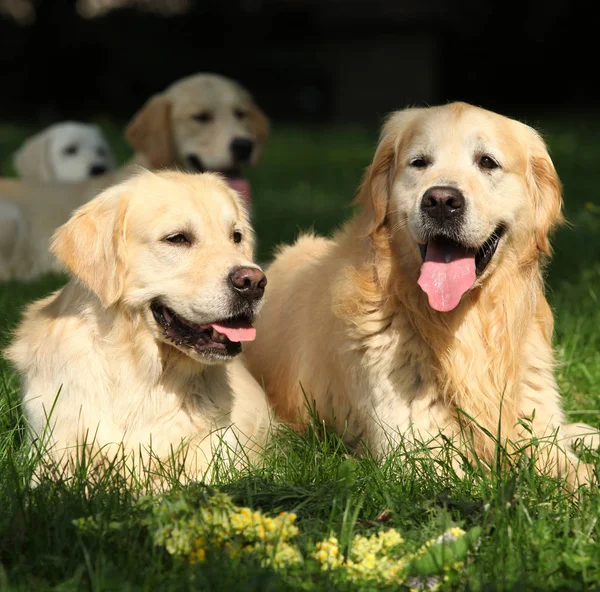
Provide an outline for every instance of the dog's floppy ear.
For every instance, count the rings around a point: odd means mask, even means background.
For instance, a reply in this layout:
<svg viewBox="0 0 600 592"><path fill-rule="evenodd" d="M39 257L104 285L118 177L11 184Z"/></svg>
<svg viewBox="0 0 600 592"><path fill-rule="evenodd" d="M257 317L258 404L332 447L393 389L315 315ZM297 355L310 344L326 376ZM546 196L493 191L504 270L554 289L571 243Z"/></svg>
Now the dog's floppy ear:
<svg viewBox="0 0 600 592"><path fill-rule="evenodd" d="M535 211L535 238L537 249L545 255L551 255L549 237L553 229L564 221L562 210L563 201L562 196L562 185L544 142L537 132L530 128L530 150L527 174L527 180L534 203Z"/></svg>
<svg viewBox="0 0 600 592"><path fill-rule="evenodd" d="M387 217L390 187L395 171L396 157L406 133L409 122L413 119L414 115L419 109L409 108L392 114L386 121L383 127L378 146L372 163L367 169L357 196L357 201L361 203L371 217L370 234L376 233L385 223Z"/></svg>
<svg viewBox="0 0 600 592"><path fill-rule="evenodd" d="M367 169L357 198L362 204L371 217L371 222L369 234L375 233L384 225L387 215L388 196L391 173L394 163L395 153L393 136L383 134L372 163Z"/></svg>
<svg viewBox="0 0 600 592"><path fill-rule="evenodd" d="M81 282L96 294L105 308L115 303L122 295L126 267L125 246L125 228L128 199L126 191L122 184L110 188L74 212L69 221L57 229L51 241L51 251L64 266Z"/></svg>
<svg viewBox="0 0 600 592"><path fill-rule="evenodd" d="M254 101L252 101L249 109L248 117L252 133L261 152L261 154L270 132L270 124L268 119L264 112L258 107Z"/></svg>
<svg viewBox="0 0 600 592"><path fill-rule="evenodd" d="M126 139L135 151L145 155L148 161L147 166L151 169L158 169L175 165L176 157L171 130L171 101L162 95L156 95L147 101L145 105L137 112L127 127L125 133Z"/></svg>
<svg viewBox="0 0 600 592"><path fill-rule="evenodd" d="M19 177L25 180L50 181L54 179L55 175L50 158L50 134L47 130L39 133L28 139L18 151L14 154L13 163L16 171Z"/></svg>

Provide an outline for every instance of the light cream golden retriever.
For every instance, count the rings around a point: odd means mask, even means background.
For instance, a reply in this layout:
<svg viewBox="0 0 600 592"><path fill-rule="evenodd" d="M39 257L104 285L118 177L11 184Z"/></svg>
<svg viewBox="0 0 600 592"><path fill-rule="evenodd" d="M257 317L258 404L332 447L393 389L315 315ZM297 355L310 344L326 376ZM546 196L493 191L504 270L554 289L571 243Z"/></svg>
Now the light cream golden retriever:
<svg viewBox="0 0 600 592"><path fill-rule="evenodd" d="M216 174L155 173L145 172L107 190L74 213L70 220L56 231L51 250L68 269L73 277L60 291L29 306L7 353L23 378L23 405L32 443L46 449L58 473L70 474L85 451L95 467L123 452L134 475L177 454L186 478L201 477L211 462L215 446L225 441L233 455L255 457L265 440L270 422L268 405L263 390L236 358L243 342L254 339L253 319L262 305L266 277L252 261L253 234L242 199Z"/></svg>
<svg viewBox="0 0 600 592"><path fill-rule="evenodd" d="M561 220L561 185L542 139L531 127L461 102L438 107L407 109L390 115L358 197L363 207L331 240L303 235L295 245L281 248L268 271L270 295L257 324L258 338L245 353L252 374L264 385L277 415L297 424L306 420L309 406L352 445L362 441L379 457L400 441L426 440L433 450L446 436L466 452L470 446L484 463L494 463L495 443L484 431L496 435L500 426L503 444L528 438L527 421L536 437L555 437L567 450L563 453L548 443L540 448L539 468L575 479L587 479L589 467L580 465L566 441L588 426L567 426L553 372L555 364L551 344L553 317L543 291L542 260L549 252L548 234Z"/></svg>
<svg viewBox="0 0 600 592"><path fill-rule="evenodd" d="M269 131L268 121L249 93L234 81L214 74L198 74L181 80L149 100L135 116L126 131L126 137L135 150L135 154L130 161L117 171L84 182L72 184L35 184L13 179L0 179L0 281L10 279L31 279L45 272L59 269L56 260L48 250L49 239L56 228L67 220L73 210L97 195L103 189L128 177L140 166L151 169L176 167L195 172L214 171L223 173L230 185L250 201L250 187L242 175L243 166L255 164L260 159Z"/></svg>

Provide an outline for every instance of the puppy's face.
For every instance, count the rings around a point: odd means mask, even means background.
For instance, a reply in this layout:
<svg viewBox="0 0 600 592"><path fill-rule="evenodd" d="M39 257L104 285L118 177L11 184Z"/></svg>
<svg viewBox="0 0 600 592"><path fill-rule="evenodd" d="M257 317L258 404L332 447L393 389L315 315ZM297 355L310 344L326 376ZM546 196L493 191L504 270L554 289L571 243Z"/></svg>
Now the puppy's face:
<svg viewBox="0 0 600 592"><path fill-rule="evenodd" d="M79 182L89 178L107 173L114 168L114 163L109 146L101 132L96 126L74 123L66 123L55 126L50 133L48 146L50 162L56 181L70 183Z"/></svg>
<svg viewBox="0 0 600 592"><path fill-rule="evenodd" d="M228 360L241 352L241 342L253 340L256 333L251 323L262 305L266 279L263 273L252 261L253 235L245 210L236 194L215 174L191 175L170 172L158 174L145 173L109 190L82 208L58 233L54 241L53 250L75 275L96 293L105 307L120 306L130 314L138 314L156 340L166 342L188 356L206 363L216 363ZM92 245L81 244L91 237ZM81 258L88 257L88 264Z"/></svg>
<svg viewBox="0 0 600 592"><path fill-rule="evenodd" d="M430 306L438 311L450 311L458 305L463 295L490 275L508 256L520 260L531 256L531 249L548 250L547 233L560 218L560 184L542 141L532 129L520 123L490 112L463 104L453 104L441 107L404 111L392 116L386 125L374 167L378 165L387 185L386 214L397 237L407 238L414 264L421 266L419 285L427 293Z"/></svg>

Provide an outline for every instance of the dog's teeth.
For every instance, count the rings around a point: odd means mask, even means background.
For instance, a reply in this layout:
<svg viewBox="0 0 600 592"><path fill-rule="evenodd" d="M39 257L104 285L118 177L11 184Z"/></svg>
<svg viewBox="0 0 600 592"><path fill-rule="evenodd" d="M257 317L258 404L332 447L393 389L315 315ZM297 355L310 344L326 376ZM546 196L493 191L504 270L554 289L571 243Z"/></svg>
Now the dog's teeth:
<svg viewBox="0 0 600 592"><path fill-rule="evenodd" d="M221 334L215 329L213 327L211 334L211 339L216 342L222 343L226 343L227 342L227 338L225 335Z"/></svg>

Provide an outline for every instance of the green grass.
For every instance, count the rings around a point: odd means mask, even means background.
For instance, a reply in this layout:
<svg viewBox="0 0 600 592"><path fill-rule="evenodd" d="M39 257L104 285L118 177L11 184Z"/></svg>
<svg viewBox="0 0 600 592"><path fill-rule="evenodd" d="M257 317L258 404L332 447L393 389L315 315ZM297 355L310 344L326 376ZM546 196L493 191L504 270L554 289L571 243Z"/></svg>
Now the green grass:
<svg viewBox="0 0 600 592"><path fill-rule="evenodd" d="M337 437L315 428L305 435L282 434L267 459L265 467L223 477L214 487L231 494L237 503L270 512L291 511L298 514L298 545L307 555L315 542L334 532L345 545L354 533L394 526L412 546L418 545L452 525L482 528L481 542L462 572L455 588L483 590L600 590L600 555L599 534L600 496L596 490L576 498L562 490L558 482L537 476L527 463L515 463L514 468L487 474L474 470L461 480L449 474L440 476L420 452L399 451L379 466L368 458L352 459ZM31 490L27 484L32 465L25 456L17 377L0 357L0 590L321 590L355 590L359 586L321 570L310 560L301 568L276 572L249 559L240 561L215 550L206 563L191 565L176 560L154 543L147 509L140 505L139 491L123 488L115 477L95 486L80 478L69 484L45 484ZM600 210L599 123L582 120L541 121L565 189L566 213L572 227L561 229L554 240L555 256L549 271L549 297L556 314L556 346L559 358L558 378L570 419L600 425ZM349 204L374 148L377 130L345 129L276 128L261 166L250 172L254 197L259 260L268 259L275 244L293 239L301 228L329 232L350 214ZM49 276L28 285L13 283L0 285L0 346L5 345L24 305L61 285L63 277ZM0 127L0 159L3 174L11 174L10 155L30 130L8 126ZM116 127L104 126L121 160L128 154ZM99 527L91 533L76 527L72 520L94 516ZM391 509L391 519L383 525L375 520L383 509ZM198 488L190 487L186 492L193 497Z"/></svg>

